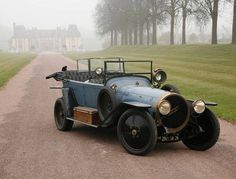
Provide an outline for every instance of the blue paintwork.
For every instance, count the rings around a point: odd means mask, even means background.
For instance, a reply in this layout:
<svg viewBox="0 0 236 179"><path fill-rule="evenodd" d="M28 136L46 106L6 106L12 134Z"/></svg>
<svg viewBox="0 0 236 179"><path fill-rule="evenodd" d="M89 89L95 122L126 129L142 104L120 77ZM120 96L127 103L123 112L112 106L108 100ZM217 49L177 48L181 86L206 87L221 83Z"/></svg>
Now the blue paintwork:
<svg viewBox="0 0 236 179"><path fill-rule="evenodd" d="M153 107L151 105L142 103L140 102L132 101L128 101L130 102L123 102L123 103L128 105L137 107L142 108L148 108Z"/></svg>
<svg viewBox="0 0 236 179"><path fill-rule="evenodd" d="M140 107L152 107L155 112L156 106L159 101L167 95L171 93L160 89L152 88L150 81L146 77L127 76L123 77L120 77L112 78L108 80L106 86L110 87L110 86L114 84L117 86L115 94L116 94L116 98L119 103L125 103L133 106ZM85 106L95 108L97 108L97 97L100 91L105 85L100 84L81 82L71 80L63 81L63 87L73 89L76 99L80 106Z"/></svg>
<svg viewBox="0 0 236 179"><path fill-rule="evenodd" d="M70 80L68 80L63 82L63 87L73 89L75 96L79 105L81 106L85 106L95 108L97 108L97 97L100 91L104 86L104 85L92 83L81 82Z"/></svg>
<svg viewBox="0 0 236 179"><path fill-rule="evenodd" d="M125 86L127 87L122 87L117 89L116 95L120 102L125 102L134 101L143 103L152 106L155 111L157 103L161 101L161 99L165 97L167 95L171 93L162 90L149 87L130 86Z"/></svg>
<svg viewBox="0 0 236 179"><path fill-rule="evenodd" d="M125 103L130 102L132 103L137 102L145 104L142 106L152 106L154 111L155 109L156 111L156 106L159 101L165 96L171 93L160 89L152 88L152 85L149 80L144 77L134 77L130 76L132 77L122 77L114 78L110 79L107 83L107 86L114 84L117 86L116 91L116 96L117 100L121 103Z"/></svg>
<svg viewBox="0 0 236 179"><path fill-rule="evenodd" d="M111 79L107 81L106 86L108 86L108 87L113 84L116 84L118 88L128 86L136 86L138 82L139 85L137 86L147 86L151 87L151 83L150 82L147 78L143 77L131 76L126 76L124 77L119 77L111 78Z"/></svg>

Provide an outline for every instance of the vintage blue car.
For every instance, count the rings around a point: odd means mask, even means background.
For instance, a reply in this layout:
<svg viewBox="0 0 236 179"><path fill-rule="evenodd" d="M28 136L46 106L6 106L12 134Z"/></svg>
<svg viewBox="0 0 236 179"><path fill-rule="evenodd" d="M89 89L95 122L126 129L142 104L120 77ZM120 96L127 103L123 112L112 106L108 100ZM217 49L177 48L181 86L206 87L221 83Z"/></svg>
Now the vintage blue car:
<svg viewBox="0 0 236 179"><path fill-rule="evenodd" d="M62 81L63 87L54 86L50 89L62 89L62 97L56 100L54 108L54 117L57 128L62 131L67 131L72 129L74 121L94 127L116 127L119 141L127 152L137 155L144 155L151 151L155 146L157 142L161 142L165 143L181 141L189 148L195 150L206 150L212 147L218 140L220 129L219 123L217 118L207 106L216 106L216 103L203 101L202 99L192 100L186 100L175 86L167 84L163 85L167 78L167 74L162 69L153 69L153 65L152 61L126 61L118 57L114 58L90 58L77 61L77 70L67 70L66 66L62 68L62 71L54 73L46 77L46 79L53 78L58 81Z"/></svg>

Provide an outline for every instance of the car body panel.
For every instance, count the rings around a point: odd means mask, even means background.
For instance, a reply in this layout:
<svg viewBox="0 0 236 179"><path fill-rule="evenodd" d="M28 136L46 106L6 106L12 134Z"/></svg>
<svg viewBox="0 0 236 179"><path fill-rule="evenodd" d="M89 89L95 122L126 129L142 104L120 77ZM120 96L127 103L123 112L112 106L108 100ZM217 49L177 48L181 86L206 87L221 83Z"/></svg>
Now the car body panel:
<svg viewBox="0 0 236 179"><path fill-rule="evenodd" d="M78 105L83 106L85 106L95 108L97 107L97 97L100 91L104 86L104 85L92 83L84 82L80 82L72 80L67 80L63 82L63 87L68 88L69 88L74 91L73 92L78 103Z"/></svg>
<svg viewBox="0 0 236 179"><path fill-rule="evenodd" d="M107 87L108 85L108 87L112 85L112 84L116 84L117 88L127 86L144 86L151 87L151 84L149 79L145 77L139 76L124 76L120 77L114 77L108 80L106 84Z"/></svg>
<svg viewBox="0 0 236 179"><path fill-rule="evenodd" d="M120 100L120 102L139 102L148 105L152 106L153 110L156 111L156 109L158 101L160 101L166 96L170 94L171 93L160 89L150 88L152 87L128 86L122 86L124 87L117 88L116 94L117 100Z"/></svg>
<svg viewBox="0 0 236 179"><path fill-rule="evenodd" d="M129 101L131 102L123 102L123 104L125 104L136 107L141 108L148 108L153 107L151 105L139 102L133 101Z"/></svg>

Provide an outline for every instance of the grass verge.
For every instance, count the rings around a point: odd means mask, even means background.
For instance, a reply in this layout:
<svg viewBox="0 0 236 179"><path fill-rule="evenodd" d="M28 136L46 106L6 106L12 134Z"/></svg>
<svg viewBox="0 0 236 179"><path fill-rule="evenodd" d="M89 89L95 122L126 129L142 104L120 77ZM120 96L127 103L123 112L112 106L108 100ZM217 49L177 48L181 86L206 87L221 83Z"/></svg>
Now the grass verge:
<svg viewBox="0 0 236 179"><path fill-rule="evenodd" d="M17 54L7 53L1 52L0 55L0 87L4 86L8 80L12 77L22 68L32 60L36 55L34 54L24 53L26 54Z"/></svg>

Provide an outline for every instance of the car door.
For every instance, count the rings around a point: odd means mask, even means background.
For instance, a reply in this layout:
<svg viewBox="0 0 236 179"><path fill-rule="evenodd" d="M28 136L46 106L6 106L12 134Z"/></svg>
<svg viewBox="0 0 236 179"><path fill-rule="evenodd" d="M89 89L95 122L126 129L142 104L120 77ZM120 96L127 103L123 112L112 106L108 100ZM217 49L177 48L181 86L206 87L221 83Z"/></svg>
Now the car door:
<svg viewBox="0 0 236 179"><path fill-rule="evenodd" d="M64 87L69 88L73 91L74 94L79 106L84 106L88 107L97 108L97 97L100 91L104 86L103 84L99 84L86 82L80 82L71 80L67 80L69 81L64 82Z"/></svg>

